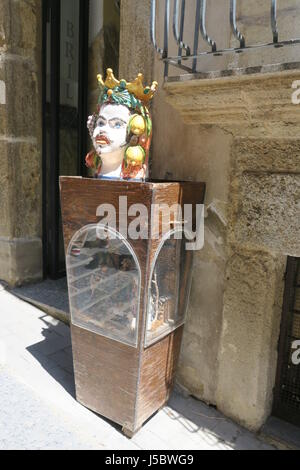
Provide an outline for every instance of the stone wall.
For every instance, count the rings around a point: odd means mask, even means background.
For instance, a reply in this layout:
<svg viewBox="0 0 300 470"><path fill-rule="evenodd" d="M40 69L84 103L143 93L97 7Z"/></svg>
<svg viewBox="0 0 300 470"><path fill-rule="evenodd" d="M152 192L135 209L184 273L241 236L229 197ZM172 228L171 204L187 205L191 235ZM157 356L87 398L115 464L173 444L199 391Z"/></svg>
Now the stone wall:
<svg viewBox="0 0 300 470"><path fill-rule="evenodd" d="M196 255L191 296L178 373L178 382L197 397L210 403L215 403L218 368L218 353L222 324L222 317L224 282L224 273L227 259L226 248L226 205L228 200L229 164L232 136L225 131L213 129L209 126L195 125L186 125L181 116L166 101L166 94L163 88L163 67L153 52L149 34L150 0L140 1L122 0L120 55L120 73L132 79L141 69L145 76L145 82L149 83L154 79L159 82L160 87L154 101L152 110L154 129L152 152L152 174L154 178L174 177L175 179L205 181L207 185L206 206L205 248ZM162 4L158 2L159 7L162 8ZM161 33L158 29L158 38ZM137 31L133 36L132 31Z"/></svg>
<svg viewBox="0 0 300 470"><path fill-rule="evenodd" d="M88 116L96 111L99 95L99 91L97 79L98 74L105 74L107 68L112 68L116 76L118 76L119 62L120 28L120 13L115 5L112 5L111 0L90 0L90 16L89 23L90 31L89 44L88 77ZM92 143L90 137L88 137L87 147L89 152L92 148ZM92 175L92 170L87 170L88 174Z"/></svg>
<svg viewBox="0 0 300 470"><path fill-rule="evenodd" d="M105 73L107 68L112 68L117 76L119 67L120 15L116 6L112 5L111 0L90 0L90 27L89 50L89 57L88 84L89 96L88 105L90 113L94 112L96 108L99 94L97 79L97 75Z"/></svg>
<svg viewBox="0 0 300 470"><path fill-rule="evenodd" d="M210 404L216 404L216 395L218 379L218 356L222 326L223 297L224 289L224 276L227 260L226 240L227 236L227 206L229 198L230 154L233 138L229 131L201 123L193 122L186 123L185 116L168 103L164 87L163 66L156 55L154 67L155 78L161 85L153 106L154 124L153 153L153 177L164 178L167 173L176 179L202 181L207 183L205 230L205 244L203 249L195 254L193 282L177 378L178 382L196 397ZM215 40L224 47L228 47L230 38L229 23L224 21L224 12L229 5L227 1L213 11L213 2L208 2L208 18L215 14L215 20L219 27L214 36ZM187 93L193 102L197 103L197 94L190 88L186 87L177 99L185 103ZM194 25L195 19L192 3L187 11L186 25ZM193 44L193 26L186 29L185 39L189 44ZM204 58L198 64L201 71L212 66L211 60ZM217 59L217 66L226 68L228 61L227 57ZM200 37L198 50L209 50L209 46ZM157 26L158 44L162 44L162 30ZM180 70L170 67L170 76L181 74ZM170 53L176 54L177 50L171 42ZM195 105L194 112L198 113L199 107Z"/></svg>
<svg viewBox="0 0 300 470"><path fill-rule="evenodd" d="M1 185L0 208L0 279L15 284L39 279L42 275L42 243L41 214L42 208L41 185L41 157L42 139L41 104L41 0L0 0L0 82L1 86L0 109L0 179Z"/></svg>
<svg viewBox="0 0 300 470"><path fill-rule="evenodd" d="M224 296L222 301L221 332L217 352L217 366L214 400L220 410L251 429L259 429L271 412L277 361L277 349L280 325L286 256L300 256L299 232L300 208L299 202L300 188L299 141L297 137L299 130L300 107L293 105L291 100L292 84L299 75L298 64L294 64L294 70L283 70L278 65L278 71L273 67L258 74L235 76L224 78L171 82L164 85L168 100L189 125L213 125L215 138L220 129L231 137L227 170L229 177L223 179L229 192L224 218L226 227L226 268L223 273ZM182 382L190 388L185 364L182 363ZM210 324L210 318L202 307L200 314ZM208 364L208 349L203 353L201 348L201 355ZM194 356L200 353L194 345ZM199 376L203 378L203 372L199 368ZM203 340L197 344L202 347ZM204 255L206 246L200 256Z"/></svg>
<svg viewBox="0 0 300 470"><path fill-rule="evenodd" d="M213 70L214 74L206 80L190 76L184 81L171 81L164 85L163 66L157 57L149 59L148 41L138 42L138 54L133 56L130 52L137 45L130 32L137 28L133 2L123 1L126 17L121 29L121 45L126 38L126 47L122 48L121 63L124 70L146 69L146 76L158 80L161 85L153 106L154 133L152 150L153 164L153 176L205 181L207 185L205 231L205 247L196 256L191 296L177 379L181 385L198 398L215 405L226 414L247 427L258 430L271 412L277 361L277 349L280 327L286 255L299 256L299 209L299 117L300 107L291 104L292 82L300 78L299 65L295 64L292 71L280 64L295 60L300 49L267 49L263 52L216 58L213 64L207 60L199 62L199 71ZM239 1L238 20L242 33L247 30L249 42L272 40L269 9L261 0ZM299 37L300 23L299 7L296 0L279 4L278 22L280 29L280 38ZM208 31L222 47L237 45L224 21L228 21L229 1L225 0L217 11L209 7L208 14L217 28ZM241 72L232 77L215 79L217 70L255 66L258 73L244 76ZM148 29L149 19L149 0L139 1L139 9L144 11L144 26L139 23L138 30ZM171 67L170 76L183 73ZM162 45L162 28L158 32L158 40ZM193 24L194 19L190 17L188 23Z"/></svg>

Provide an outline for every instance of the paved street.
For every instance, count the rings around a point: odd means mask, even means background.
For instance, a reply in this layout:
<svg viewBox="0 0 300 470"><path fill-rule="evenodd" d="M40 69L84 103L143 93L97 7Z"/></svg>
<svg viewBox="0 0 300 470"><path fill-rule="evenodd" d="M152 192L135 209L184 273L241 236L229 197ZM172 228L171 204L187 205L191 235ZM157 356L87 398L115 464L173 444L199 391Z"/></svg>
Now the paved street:
<svg viewBox="0 0 300 470"><path fill-rule="evenodd" d="M209 450L254 449L261 450L273 448L264 443L254 435L231 422L214 409L205 405L190 397L185 397L177 390L173 394L168 405L147 422L141 431L131 441L121 434L119 427L84 408L74 399L74 381L72 363L72 354L69 328L65 325L2 289L0 293L0 449L87 449L132 450L145 449L156 450L205 449Z"/></svg>

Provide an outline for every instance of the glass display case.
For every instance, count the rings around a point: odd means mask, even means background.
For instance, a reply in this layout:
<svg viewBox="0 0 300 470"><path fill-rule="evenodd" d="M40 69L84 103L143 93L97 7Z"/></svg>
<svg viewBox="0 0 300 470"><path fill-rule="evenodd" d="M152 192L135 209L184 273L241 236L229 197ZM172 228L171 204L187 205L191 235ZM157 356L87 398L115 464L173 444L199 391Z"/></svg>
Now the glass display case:
<svg viewBox="0 0 300 470"><path fill-rule="evenodd" d="M155 255L150 274L150 284L148 294L147 325L145 339L145 347L149 346L156 341L167 335L175 329L182 325L185 321L188 300L190 291L193 255L193 251L187 251L185 246L186 240L182 229L177 229L166 234L159 246ZM180 295L183 291L185 296Z"/></svg>
<svg viewBox="0 0 300 470"><path fill-rule="evenodd" d="M118 233L107 227L99 225L88 225L77 232L72 239L68 249L67 258L67 266L70 306L73 324L93 332L124 343L135 347L137 343L137 328L139 312L140 282L140 270L137 258L128 242Z"/></svg>
<svg viewBox="0 0 300 470"><path fill-rule="evenodd" d="M186 203L191 206L191 230L196 228L196 206L203 203L205 191L204 183L184 182L129 182L109 180L61 177L60 184L71 317L72 346L77 400L86 407L121 425L125 434L131 436L158 410L168 401L174 382L181 346L185 318L191 283L193 251L187 250L186 243L192 244L190 237L185 238L182 230L186 228L180 215ZM141 204L146 208L149 219L145 225L152 237L131 237L130 225L135 223L144 234L141 220L130 215L129 209ZM173 209L176 203L182 210L173 211L167 233L163 232L161 217L151 217L152 209L161 204ZM110 219L107 215L108 204L114 215ZM128 237L123 236L125 224ZM127 202L127 213L124 208L125 197Z"/></svg>

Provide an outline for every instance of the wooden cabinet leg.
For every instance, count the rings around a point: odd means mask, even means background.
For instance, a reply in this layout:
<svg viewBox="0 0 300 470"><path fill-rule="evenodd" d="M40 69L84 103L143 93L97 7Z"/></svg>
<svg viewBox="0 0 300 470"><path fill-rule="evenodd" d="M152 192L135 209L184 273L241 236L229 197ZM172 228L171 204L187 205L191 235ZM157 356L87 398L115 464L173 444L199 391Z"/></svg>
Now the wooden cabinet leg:
<svg viewBox="0 0 300 470"><path fill-rule="evenodd" d="M127 438L132 439L135 435L141 428L141 427L137 429L134 431L131 430L124 426L122 429L123 434L127 437Z"/></svg>

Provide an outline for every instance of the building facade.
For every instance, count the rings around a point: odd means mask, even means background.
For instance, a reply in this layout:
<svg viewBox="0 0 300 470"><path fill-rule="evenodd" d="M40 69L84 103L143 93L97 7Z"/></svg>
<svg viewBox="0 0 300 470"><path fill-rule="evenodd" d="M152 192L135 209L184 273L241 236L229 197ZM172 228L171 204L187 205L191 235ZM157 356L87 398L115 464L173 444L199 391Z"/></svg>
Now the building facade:
<svg viewBox="0 0 300 470"><path fill-rule="evenodd" d="M164 78L164 66L150 40L151 0L91 1L0 0L0 165L1 191L0 214L0 278L11 285L39 281L45 276L58 277L65 271L58 193L58 174L85 175L84 156L88 146L85 124L87 113L94 108L97 98L96 75L110 66L119 72L120 78L133 79L140 70L144 72L146 82L156 79L161 85L153 106L154 131L152 153L152 177L204 181L207 185L205 230L205 246L195 257L193 284L177 380L189 393L214 406L249 429L258 430L272 412L299 422L300 406L300 366L291 364L292 344L300 338L298 298L300 243L300 143L299 139L300 105L292 103L293 85L300 77L297 47L260 48L240 54L209 55L202 57L194 74L170 67L168 78ZM270 24L270 1L251 0L238 2L237 17L249 44L273 42ZM217 9L214 1L207 2L207 28L220 49L238 46L229 21L230 0ZM278 8L278 27L282 41L300 37L300 7L296 0L284 0ZM186 42L193 44L197 2L192 1L186 11ZM163 44L165 2L158 2L156 34L158 44ZM177 55L178 47L170 41L168 56Z"/></svg>

